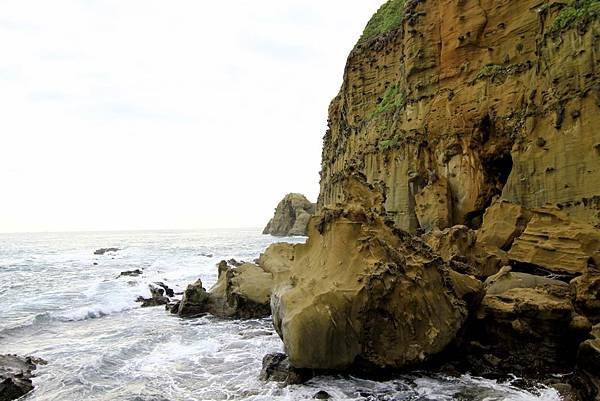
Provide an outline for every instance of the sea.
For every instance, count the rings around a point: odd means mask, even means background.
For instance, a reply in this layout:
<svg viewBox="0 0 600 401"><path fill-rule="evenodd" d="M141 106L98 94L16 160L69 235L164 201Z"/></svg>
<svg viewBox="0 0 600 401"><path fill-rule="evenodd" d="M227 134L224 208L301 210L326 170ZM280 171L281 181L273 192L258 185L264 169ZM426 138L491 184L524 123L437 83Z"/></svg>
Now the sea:
<svg viewBox="0 0 600 401"><path fill-rule="evenodd" d="M287 386L258 380L264 354L283 351L283 343L274 331L270 318L254 320L230 320L208 316L191 319L183 319L169 313L162 307L142 308L135 301L138 296L149 296L149 284L159 281L178 291L200 278L208 289L217 279L217 262L223 259L254 260L270 244L278 241L303 242L305 238L277 238L261 234L259 229L226 230L0 234L0 354L8 353L41 357L48 363L39 367L34 381L35 389L22 399L28 401L67 400L190 401L205 400L312 400L317 392L326 391L333 400L383 400L422 401L445 400L476 401L548 401L561 400L555 389L541 386L525 390L515 385L518 379L499 382L470 375L452 377L416 372L385 381L376 381L341 375L316 378L305 384ZM119 277L121 272L140 268L144 273L136 277ZM109 247L119 248L118 252L95 255L94 250Z"/></svg>

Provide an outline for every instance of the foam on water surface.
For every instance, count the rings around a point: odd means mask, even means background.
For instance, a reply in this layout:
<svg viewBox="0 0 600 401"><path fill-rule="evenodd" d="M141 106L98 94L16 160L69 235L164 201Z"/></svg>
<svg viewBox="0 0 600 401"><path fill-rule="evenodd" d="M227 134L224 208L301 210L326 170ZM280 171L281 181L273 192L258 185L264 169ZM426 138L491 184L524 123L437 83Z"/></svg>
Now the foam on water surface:
<svg viewBox="0 0 600 401"><path fill-rule="evenodd" d="M453 378L423 374L401 377L391 381L379 382L343 376L316 378L304 385L282 387L276 383L264 383L257 380L264 354L282 351L282 344L268 319L241 321L212 318L181 319L168 313L161 307L141 309L134 299L140 295L149 296L148 283L162 281L178 292L188 284L200 277L208 288L216 281L216 263L222 259L254 260L270 243L282 240L260 234L259 230L218 230L190 232L83 233L71 234L0 235L0 280L3 284L0 294L0 352L40 356L50 363L40 367L35 381L36 389L25 398L29 401L71 400L175 401L182 400L311 400L318 390L327 391L335 400L395 400L428 401L447 400L480 401L556 401L560 399L555 390L542 387L529 391L504 383L468 376ZM121 271L143 269L143 275L135 277L118 277ZM94 255L94 249L109 247L121 248L117 253Z"/></svg>

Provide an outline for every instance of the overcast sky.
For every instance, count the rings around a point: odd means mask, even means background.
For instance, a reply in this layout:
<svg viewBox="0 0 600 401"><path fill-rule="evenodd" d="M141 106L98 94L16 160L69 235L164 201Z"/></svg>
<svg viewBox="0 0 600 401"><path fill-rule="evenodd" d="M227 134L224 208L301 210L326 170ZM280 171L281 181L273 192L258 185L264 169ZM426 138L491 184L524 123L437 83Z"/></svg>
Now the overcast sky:
<svg viewBox="0 0 600 401"><path fill-rule="evenodd" d="M257 1L149 0L1 0L0 11L0 232L29 231L169 229L264 226L284 193L300 192L317 201L321 148L326 126L328 104L340 88L346 57L381 0L261 0Z"/></svg>

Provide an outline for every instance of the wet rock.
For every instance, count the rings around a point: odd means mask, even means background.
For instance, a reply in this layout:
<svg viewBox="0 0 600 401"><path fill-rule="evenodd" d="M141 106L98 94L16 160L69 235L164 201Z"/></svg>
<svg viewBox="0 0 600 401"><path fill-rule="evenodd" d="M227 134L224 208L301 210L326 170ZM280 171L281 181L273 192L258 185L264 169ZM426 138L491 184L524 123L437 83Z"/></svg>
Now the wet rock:
<svg viewBox="0 0 600 401"><path fill-rule="evenodd" d="M351 367L357 359L378 367L400 368L426 361L446 348L462 327L470 313L467 299L475 300L482 289L481 283L473 278L455 272L423 242L407 233L390 228L376 211L379 200L363 182L361 177L350 177L347 183L347 198L356 201L341 209L324 209L309 226L309 238L307 243L296 246L289 284L276 287L271 299L274 325L285 345L291 364L298 368L343 370Z"/></svg>
<svg viewBox="0 0 600 401"><path fill-rule="evenodd" d="M262 362L262 369L260 373L259 379L265 381L272 381L281 382L287 385L304 383L312 378L313 374L310 370L294 368L290 363L288 357L282 353L266 354Z"/></svg>
<svg viewBox="0 0 600 401"><path fill-rule="evenodd" d="M163 289L167 297L174 297L175 295L174 290L172 289L162 282L155 282L154 284Z"/></svg>
<svg viewBox="0 0 600 401"><path fill-rule="evenodd" d="M151 298L138 297L137 301L142 303L141 307L152 307L169 304L169 298L164 295L164 289L156 287L152 285L148 285L151 293Z"/></svg>
<svg viewBox="0 0 600 401"><path fill-rule="evenodd" d="M135 270L121 272L119 276L117 277L126 276L137 276L143 274L143 271L139 269L135 269Z"/></svg>
<svg viewBox="0 0 600 401"><path fill-rule="evenodd" d="M306 235L306 228L309 220L315 209L315 205L306 199L303 194L294 193L290 193L281 200L277 207L273 218L269 222L263 231L263 234L269 234L277 236L299 236Z"/></svg>
<svg viewBox="0 0 600 401"><path fill-rule="evenodd" d="M47 364L43 359L31 357L20 357L16 355L0 355L0 401L8 401L15 400L30 392L34 387L31 379L34 375L33 371L41 364Z"/></svg>
<svg viewBox="0 0 600 401"><path fill-rule="evenodd" d="M327 392L323 390L319 391L313 396L313 399L318 399L323 400L330 399L331 397L331 395Z"/></svg>
<svg viewBox="0 0 600 401"><path fill-rule="evenodd" d="M209 295L204 288L202 282L199 278L195 283L188 285L184 292L177 311L178 315L184 317L198 316L208 312L208 307Z"/></svg>
<svg viewBox="0 0 600 401"><path fill-rule="evenodd" d="M97 255L103 255L107 253L112 253L116 252L120 250L119 248L114 248L101 248L94 251L94 254Z"/></svg>

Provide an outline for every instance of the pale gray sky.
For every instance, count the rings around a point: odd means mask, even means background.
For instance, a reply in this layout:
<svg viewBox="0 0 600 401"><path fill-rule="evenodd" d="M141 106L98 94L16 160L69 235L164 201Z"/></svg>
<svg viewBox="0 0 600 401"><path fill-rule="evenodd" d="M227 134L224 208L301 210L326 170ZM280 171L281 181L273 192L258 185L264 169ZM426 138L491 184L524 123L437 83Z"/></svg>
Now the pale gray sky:
<svg viewBox="0 0 600 401"><path fill-rule="evenodd" d="M381 0L291 0L227 1L175 0L1 0L0 5L0 169L0 232L35 231L256 227L265 225L280 198L287 192L303 192L313 201L317 200L322 138L325 132L328 105L340 87L346 57Z"/></svg>

